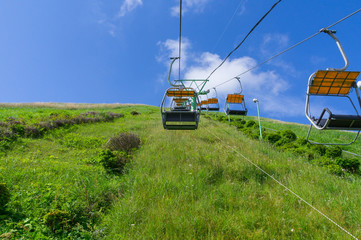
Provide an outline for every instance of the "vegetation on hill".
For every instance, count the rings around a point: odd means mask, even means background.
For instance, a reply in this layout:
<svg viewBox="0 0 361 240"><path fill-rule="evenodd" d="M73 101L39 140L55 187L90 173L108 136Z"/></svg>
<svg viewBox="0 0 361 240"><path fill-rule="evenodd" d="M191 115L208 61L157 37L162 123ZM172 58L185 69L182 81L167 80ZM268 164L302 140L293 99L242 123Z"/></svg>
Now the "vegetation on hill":
<svg viewBox="0 0 361 240"><path fill-rule="evenodd" d="M252 117L234 118L230 125L223 116L216 122L213 116L202 116L198 131L167 131L163 129L158 108L138 105L94 108L59 108L21 106L0 108L5 113L0 116L2 122L11 117L27 122L40 122L33 119L47 119L59 111L68 116L74 117L90 112L121 114L125 117L99 122L68 125L48 131L36 138L19 135L0 156L0 239L187 239L346 239L350 237L334 224L293 195L250 163L252 161L315 207L356 236L360 236L360 194L361 178L359 174L359 159L349 162L338 148L313 147L304 141L298 131L307 132L306 126L276 123L264 119L263 126L277 130L264 129L264 141L259 141L257 124ZM328 165L342 167L340 172L330 170Z"/></svg>

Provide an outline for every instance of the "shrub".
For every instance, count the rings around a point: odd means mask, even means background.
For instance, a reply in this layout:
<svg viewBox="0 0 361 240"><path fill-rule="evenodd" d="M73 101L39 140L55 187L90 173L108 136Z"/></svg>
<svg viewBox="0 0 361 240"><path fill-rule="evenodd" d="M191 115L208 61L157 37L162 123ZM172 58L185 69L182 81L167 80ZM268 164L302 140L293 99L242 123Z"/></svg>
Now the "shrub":
<svg viewBox="0 0 361 240"><path fill-rule="evenodd" d="M335 161L329 158L325 157L320 157L322 158L318 158L313 161L316 165L321 166L328 166L326 165L336 164Z"/></svg>
<svg viewBox="0 0 361 240"><path fill-rule="evenodd" d="M5 183L0 183L0 211L4 210L7 203L9 202L10 198L10 191L7 187Z"/></svg>
<svg viewBox="0 0 361 240"><path fill-rule="evenodd" d="M99 159L100 157L100 162L104 168L108 173L119 174L123 174L125 166L129 160L128 161L129 158L127 154L123 152L116 152L111 151L108 149L100 151L100 154Z"/></svg>
<svg viewBox="0 0 361 240"><path fill-rule="evenodd" d="M325 156L329 157L330 158L335 159L342 156L342 149L338 146L332 146L327 148L326 149Z"/></svg>
<svg viewBox="0 0 361 240"><path fill-rule="evenodd" d="M280 132L275 132L277 133L271 133L266 136L265 139L272 144L274 144L281 139L281 137Z"/></svg>
<svg viewBox="0 0 361 240"><path fill-rule="evenodd" d="M285 130L281 132L282 139L283 138L284 138L288 140L289 140L289 142L295 141L297 138L296 134L293 131L289 130Z"/></svg>
<svg viewBox="0 0 361 240"><path fill-rule="evenodd" d="M336 161L337 164L347 171L353 173L357 173L359 172L360 164L359 160L358 160L354 158L351 159L337 158Z"/></svg>
<svg viewBox="0 0 361 240"><path fill-rule="evenodd" d="M135 111L133 111L132 110L131 115L136 116L136 115L140 115L142 113Z"/></svg>
<svg viewBox="0 0 361 240"><path fill-rule="evenodd" d="M106 146L109 150L114 151L123 151L128 153L133 149L139 148L141 142L140 138L136 135L132 133L121 133L116 136L111 138L110 138L106 144Z"/></svg>
<svg viewBox="0 0 361 240"><path fill-rule="evenodd" d="M65 211L59 210L53 210L45 215L44 220L45 225L53 232L57 233L70 229L71 218L71 214Z"/></svg>
<svg viewBox="0 0 361 240"><path fill-rule="evenodd" d="M252 120L250 120L245 123L245 127L249 128L254 126L255 124L256 126L256 122Z"/></svg>
<svg viewBox="0 0 361 240"><path fill-rule="evenodd" d="M38 128L34 126L25 126L24 131L24 136L27 137L39 137L43 134L41 134L41 130Z"/></svg>
<svg viewBox="0 0 361 240"><path fill-rule="evenodd" d="M5 127L0 127L0 140L7 140L9 141L14 140L16 139L18 135L10 129Z"/></svg>
<svg viewBox="0 0 361 240"><path fill-rule="evenodd" d="M216 120L220 122L224 122L228 121L227 117L223 115L217 115L217 116Z"/></svg>
<svg viewBox="0 0 361 240"><path fill-rule="evenodd" d="M24 126L19 123L15 123L17 124L12 124L10 128L12 131L13 132L21 136L24 135Z"/></svg>
<svg viewBox="0 0 361 240"><path fill-rule="evenodd" d="M324 156L326 153L327 147L323 145L319 145L313 144L315 145L312 145L311 149L315 152L321 156Z"/></svg>
<svg viewBox="0 0 361 240"><path fill-rule="evenodd" d="M243 133L244 134L249 137L253 139L259 139L259 132L256 130L252 128L240 128L239 131L240 129Z"/></svg>
<svg viewBox="0 0 361 240"><path fill-rule="evenodd" d="M310 149L306 147L302 146L295 148L291 150L291 151L300 155L302 155L308 159L308 160L312 160L316 157L315 156L314 152Z"/></svg>
<svg viewBox="0 0 361 240"><path fill-rule="evenodd" d="M300 138L296 139L296 143L299 145L303 146L307 145L305 146L310 146L310 143L305 139L307 138L302 137L298 137Z"/></svg>
<svg viewBox="0 0 361 240"><path fill-rule="evenodd" d="M298 147L295 143L291 142L288 142L284 144L281 146L281 150L282 149L286 151L288 151L297 152L294 150L298 149Z"/></svg>

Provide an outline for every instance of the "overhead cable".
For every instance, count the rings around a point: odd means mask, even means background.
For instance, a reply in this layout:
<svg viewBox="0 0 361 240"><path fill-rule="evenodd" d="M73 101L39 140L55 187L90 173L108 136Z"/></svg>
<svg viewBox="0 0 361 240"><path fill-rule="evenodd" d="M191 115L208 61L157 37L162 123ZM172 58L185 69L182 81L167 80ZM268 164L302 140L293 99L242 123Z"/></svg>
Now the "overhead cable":
<svg viewBox="0 0 361 240"><path fill-rule="evenodd" d="M231 51L221 63L220 65L216 67L206 79L207 81L214 73L214 72L218 70L232 54L239 48L253 31L263 20L276 6L278 3L282 1L283 0L278 0L278 2L276 2L264 16L257 22L244 38L241 42L241 43L238 44L236 48Z"/></svg>
<svg viewBox="0 0 361 240"><path fill-rule="evenodd" d="M336 22L325 28L323 28L318 32L292 46L281 52L262 62L252 67L245 71L230 79L215 86L214 85L215 88L220 86L233 80L237 77L239 77L253 70L270 61L288 51L307 41L321 33L321 30L328 29L345 20L349 18L357 13L361 11L361 8L356 11L350 14Z"/></svg>

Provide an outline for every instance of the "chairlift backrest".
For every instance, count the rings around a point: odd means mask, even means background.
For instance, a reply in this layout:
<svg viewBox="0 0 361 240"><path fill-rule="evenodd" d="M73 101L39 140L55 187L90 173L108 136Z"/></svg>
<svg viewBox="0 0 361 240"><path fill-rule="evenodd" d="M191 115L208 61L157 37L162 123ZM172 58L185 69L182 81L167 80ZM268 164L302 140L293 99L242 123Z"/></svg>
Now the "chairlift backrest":
<svg viewBox="0 0 361 240"><path fill-rule="evenodd" d="M217 104L218 102L218 98L212 98L208 99L208 104Z"/></svg>
<svg viewBox="0 0 361 240"><path fill-rule="evenodd" d="M226 103L242 103L244 99L244 95L234 94L228 94L226 99Z"/></svg>
<svg viewBox="0 0 361 240"><path fill-rule="evenodd" d="M195 97L195 91L191 88L172 88L167 90L166 95L169 97Z"/></svg>
<svg viewBox="0 0 361 240"><path fill-rule="evenodd" d="M202 100L201 103L201 105L207 105L208 103L208 101L206 100Z"/></svg>
<svg viewBox="0 0 361 240"><path fill-rule="evenodd" d="M312 76L314 76L310 83L308 90L308 94L315 95L343 95L345 96L349 94L351 87L353 87L358 76L359 76L360 72L342 71L333 71L319 70Z"/></svg>

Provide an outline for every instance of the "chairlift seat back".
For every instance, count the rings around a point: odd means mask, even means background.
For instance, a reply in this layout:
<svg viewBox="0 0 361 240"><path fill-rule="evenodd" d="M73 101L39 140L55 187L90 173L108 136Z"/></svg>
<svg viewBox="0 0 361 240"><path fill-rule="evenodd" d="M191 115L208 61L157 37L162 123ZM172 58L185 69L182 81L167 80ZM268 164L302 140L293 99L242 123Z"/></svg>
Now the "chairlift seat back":
<svg viewBox="0 0 361 240"><path fill-rule="evenodd" d="M226 99L226 103L239 103L239 104L243 102L244 98L244 95L234 94L228 94Z"/></svg>
<svg viewBox="0 0 361 240"><path fill-rule="evenodd" d="M208 104L218 104L218 98L211 98L209 99L208 100Z"/></svg>
<svg viewBox="0 0 361 240"><path fill-rule="evenodd" d="M195 97L195 91L191 88L170 88L172 89L168 89L166 94L167 94L168 97L176 97L180 98L189 97Z"/></svg>
<svg viewBox="0 0 361 240"><path fill-rule="evenodd" d="M334 95L338 96L341 95L345 96L349 94L350 90L360 73L361 72L343 71L318 70L315 74L309 86L309 94L314 95Z"/></svg>

